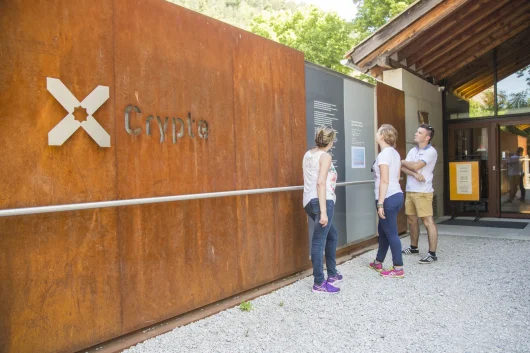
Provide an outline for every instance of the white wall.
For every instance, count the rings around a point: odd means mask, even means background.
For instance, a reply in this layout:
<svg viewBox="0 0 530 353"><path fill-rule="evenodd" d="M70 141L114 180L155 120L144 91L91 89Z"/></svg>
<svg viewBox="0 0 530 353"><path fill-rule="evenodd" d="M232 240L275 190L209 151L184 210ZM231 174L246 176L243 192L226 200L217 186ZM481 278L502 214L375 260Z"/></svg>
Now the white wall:
<svg viewBox="0 0 530 353"><path fill-rule="evenodd" d="M407 151L414 147L414 135L419 125L418 116L418 111L424 111L429 113L429 122L435 131L435 136L432 142L438 153L438 158L434 173L434 177L433 186L438 199L438 216L443 216L443 184L444 186L443 175L443 145L446 139L442 134L442 123L443 119L442 110L442 93L438 91L438 87L431 84L403 69L383 71L383 82L388 85L404 91L405 103L406 147Z"/></svg>

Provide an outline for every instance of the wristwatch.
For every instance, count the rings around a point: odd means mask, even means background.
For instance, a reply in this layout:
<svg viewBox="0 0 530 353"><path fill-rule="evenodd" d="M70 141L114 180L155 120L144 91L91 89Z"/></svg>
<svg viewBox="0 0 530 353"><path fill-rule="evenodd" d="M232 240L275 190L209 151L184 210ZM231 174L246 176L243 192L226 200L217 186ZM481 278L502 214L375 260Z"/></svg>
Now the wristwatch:
<svg viewBox="0 0 530 353"><path fill-rule="evenodd" d="M377 206L377 208L383 208L384 206L384 204L380 203L378 203Z"/></svg>

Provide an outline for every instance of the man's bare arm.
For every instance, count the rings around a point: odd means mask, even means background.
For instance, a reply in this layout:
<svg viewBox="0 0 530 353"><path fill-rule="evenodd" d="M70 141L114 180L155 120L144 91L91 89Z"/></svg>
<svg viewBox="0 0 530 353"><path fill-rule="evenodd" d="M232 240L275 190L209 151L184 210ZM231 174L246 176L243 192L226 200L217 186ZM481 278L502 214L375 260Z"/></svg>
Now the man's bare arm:
<svg viewBox="0 0 530 353"><path fill-rule="evenodd" d="M418 181L422 182L426 181L425 180L424 176L411 170L407 168L402 166L401 171L406 174L406 175L411 176L417 179Z"/></svg>
<svg viewBox="0 0 530 353"><path fill-rule="evenodd" d="M412 162L404 160L402 160L401 163L402 167L404 167L414 172L416 172L426 166L426 164L424 161Z"/></svg>

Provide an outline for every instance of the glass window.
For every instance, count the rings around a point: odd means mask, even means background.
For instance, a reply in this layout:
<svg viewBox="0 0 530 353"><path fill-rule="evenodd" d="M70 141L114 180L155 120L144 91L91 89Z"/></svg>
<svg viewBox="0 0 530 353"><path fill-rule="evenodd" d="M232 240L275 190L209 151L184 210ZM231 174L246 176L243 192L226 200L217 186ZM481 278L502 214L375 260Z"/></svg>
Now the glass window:
<svg viewBox="0 0 530 353"><path fill-rule="evenodd" d="M475 95L469 97L469 118L478 117L485 117L494 115L494 108L495 104L494 100L494 88L495 87L491 86Z"/></svg>
<svg viewBox="0 0 530 353"><path fill-rule="evenodd" d="M458 119L473 118L494 116L494 88L492 86L471 97L457 97L451 94L447 95L448 99L446 101L446 109L450 119Z"/></svg>
<svg viewBox="0 0 530 353"><path fill-rule="evenodd" d="M501 212L506 213L530 213L530 204L526 204L526 190L530 185L529 174L528 141L530 125L508 125L500 127L500 148L501 154L500 169L501 183L500 187L501 203Z"/></svg>
<svg viewBox="0 0 530 353"><path fill-rule="evenodd" d="M503 67L498 68L499 81L497 85L498 115L517 114L526 113L530 112L530 65L504 78L502 77L503 73Z"/></svg>

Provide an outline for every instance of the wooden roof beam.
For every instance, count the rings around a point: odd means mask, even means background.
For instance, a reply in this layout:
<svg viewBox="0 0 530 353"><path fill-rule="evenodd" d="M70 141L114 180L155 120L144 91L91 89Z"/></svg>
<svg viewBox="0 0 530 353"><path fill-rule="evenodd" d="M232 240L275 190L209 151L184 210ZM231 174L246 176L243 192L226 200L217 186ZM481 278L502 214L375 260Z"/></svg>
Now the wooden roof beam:
<svg viewBox="0 0 530 353"><path fill-rule="evenodd" d="M526 67L530 64L530 55L514 63L502 70L498 71L498 80L499 82L513 74L519 70ZM493 77L489 80L485 80L480 86L477 86L473 89L463 93L464 96L470 98L480 93L486 89L492 86L494 82Z"/></svg>
<svg viewBox="0 0 530 353"><path fill-rule="evenodd" d="M494 79L493 75L485 77L479 83L474 85L473 87L469 86L465 86L461 89L457 90L463 97L470 98L479 93L492 86L494 81Z"/></svg>
<svg viewBox="0 0 530 353"><path fill-rule="evenodd" d="M440 80L445 78L451 75L458 70L494 48L514 36L530 27L530 21L528 16L523 16L518 20L513 22L502 30L495 33L489 38L482 41L452 60L448 61L442 66L431 72L430 74Z"/></svg>
<svg viewBox="0 0 530 353"><path fill-rule="evenodd" d="M481 85L484 80L492 79L494 75L493 70L489 72L483 73L472 80L462 85L458 86L454 86L454 89L458 91L463 94L477 86Z"/></svg>
<svg viewBox="0 0 530 353"><path fill-rule="evenodd" d="M514 45L507 50L503 51L503 55L506 55L506 57L498 62L498 67L503 68L519 60L524 57L530 53L530 46ZM487 77L493 77L494 73L493 67L489 66L485 66L481 71L477 71L474 77L468 77L465 81L461 81L452 86L457 90L462 91L462 89L467 90L472 88L476 85L481 83L479 82ZM455 77L456 74L450 77Z"/></svg>
<svg viewBox="0 0 530 353"><path fill-rule="evenodd" d="M526 30L497 48L497 60L498 66L504 64L502 63L513 61L514 56L524 56L525 54L530 52L530 30L528 29ZM518 40L512 40L516 38Z"/></svg>
<svg viewBox="0 0 530 353"><path fill-rule="evenodd" d="M527 20L530 15L530 1L523 14L519 14L515 12L485 29L478 34L461 43L453 42L453 48L449 51L439 53L422 61L417 61L417 66L422 68L426 72L430 73L435 72L440 68L459 57L471 51L477 52L476 47L484 48L488 44L505 34L509 32ZM475 55L475 59L488 52L486 51L480 51L483 53ZM502 44L502 41L497 41L496 45ZM506 40L514 36L518 32L507 38Z"/></svg>
<svg viewBox="0 0 530 353"><path fill-rule="evenodd" d="M489 72L493 72L493 58L491 53L487 53L487 54L462 68L446 79L451 83L451 87L456 88L460 86L482 74Z"/></svg>
<svg viewBox="0 0 530 353"><path fill-rule="evenodd" d="M477 23L509 2L511 0L484 0L482 1L473 1L456 11L438 24L418 35L409 43L405 43L395 48L396 52L396 60L408 59L408 63L414 63L420 56L427 55L450 39L451 37L462 33Z"/></svg>
<svg viewBox="0 0 530 353"><path fill-rule="evenodd" d="M489 35L498 31L504 26L521 16L516 10L522 6L526 10L530 8L530 4L522 0L516 0L511 2L500 10L491 14L487 17L485 21L479 23L471 29L456 36L447 36L445 40L441 40L439 45L435 46L432 50L426 51L422 51L418 57L411 56L408 61L416 63L417 67L422 69L427 72L439 64L440 58L457 55L475 44L488 37Z"/></svg>
<svg viewBox="0 0 530 353"><path fill-rule="evenodd" d="M427 13L423 16L419 18L414 22L409 21L409 25L396 32L392 33L388 40L380 43L377 48L370 51L370 52L358 56L356 51L352 55L352 59L359 67L367 66L380 55L390 55L395 47L411 40L418 34L431 27L450 14L456 9L471 0L445 0L436 5ZM429 0L425 0L417 3L426 6L430 3Z"/></svg>
<svg viewBox="0 0 530 353"><path fill-rule="evenodd" d="M505 68L499 70L498 75L497 74L499 82L520 70L524 68L530 64L530 53L511 64Z"/></svg>
<svg viewBox="0 0 530 353"><path fill-rule="evenodd" d="M473 87L467 87L463 90L458 90L459 94L466 98L471 98L476 95L482 92L494 84L494 80L493 76L492 76L485 79L481 82ZM513 74L522 68L524 68L530 63L530 59L528 57L525 61L520 61L511 65L504 70L500 71L498 74L498 80L499 82Z"/></svg>
<svg viewBox="0 0 530 353"><path fill-rule="evenodd" d="M475 83L484 78L490 75L493 76L493 69L490 65L489 67L484 67L480 70L478 70L471 75L471 74L465 77L461 77L456 74L452 76L448 79L451 83L451 87L454 89L459 89L464 86Z"/></svg>
<svg viewBox="0 0 530 353"><path fill-rule="evenodd" d="M419 19L432 9L442 2L444 0L427 0L425 1L419 1L412 5L405 11L389 21L386 25L382 27L369 37L356 46L347 53L346 53L345 58L351 57L352 60L356 65L369 54L377 49L391 38L397 33L408 27L411 23Z"/></svg>
<svg viewBox="0 0 530 353"><path fill-rule="evenodd" d="M493 86L493 78L489 79L491 80L485 81L484 81L483 85L480 86L475 88L475 89L466 93L462 93L462 94L465 98L466 99L470 99L484 91L489 88Z"/></svg>
<svg viewBox="0 0 530 353"><path fill-rule="evenodd" d="M377 79L382 80L383 76L383 72L388 69L386 69L377 65L376 65L369 70L370 76L371 76Z"/></svg>
<svg viewBox="0 0 530 353"><path fill-rule="evenodd" d="M487 53L482 57L476 60L465 67L459 70L448 78L453 89L458 90L463 86L467 86L476 83L485 76L493 74L492 60L493 60L491 53ZM530 51L530 30L527 29L516 36L497 47L497 57L498 67L503 67L525 55Z"/></svg>

